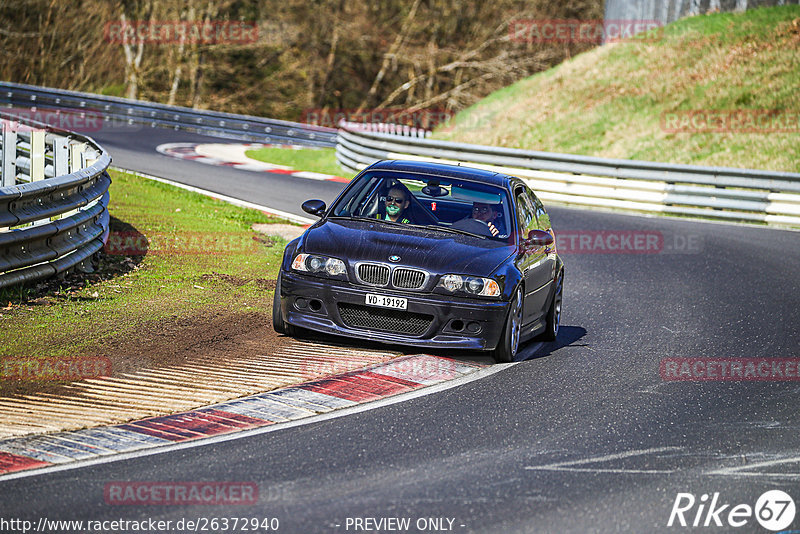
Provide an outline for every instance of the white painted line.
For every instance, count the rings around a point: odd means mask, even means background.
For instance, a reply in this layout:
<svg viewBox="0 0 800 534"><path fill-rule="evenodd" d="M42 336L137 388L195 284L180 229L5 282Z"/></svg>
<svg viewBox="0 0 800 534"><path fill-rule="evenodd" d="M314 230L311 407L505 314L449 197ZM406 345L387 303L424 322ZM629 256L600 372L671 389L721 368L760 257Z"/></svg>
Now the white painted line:
<svg viewBox="0 0 800 534"><path fill-rule="evenodd" d="M297 177L309 179L320 180L328 180L336 176L320 173L309 171L297 171L292 174L292 176Z"/></svg>
<svg viewBox="0 0 800 534"><path fill-rule="evenodd" d="M779 477L800 479L800 473L775 473L753 472L749 470L789 463L800 463L800 455L794 457L765 461L739 466L727 467L704 473L708 475L737 476L746 476Z"/></svg>
<svg viewBox="0 0 800 534"><path fill-rule="evenodd" d="M444 391L487 377L516 365L518 362L502 364L496 364L454 380L427 387L414 391L400 394L346 408L342 408L323 414L308 417L294 421L286 422L224 435L202 438L188 442L159 445L152 448L129 452L113 456L73 461L63 465L56 465L4 475L0 475L0 481L18 479L119 461L209 445L282 430L343 417L411 400L417 398Z"/></svg>
<svg viewBox="0 0 800 534"><path fill-rule="evenodd" d="M235 205L242 207L259 210L303 225L312 224L317 220L293 214L283 211L213 192L155 176L114 166L111 166L113 170L130 173L143 178L163 183L229 203Z"/></svg>
<svg viewBox="0 0 800 534"><path fill-rule="evenodd" d="M577 472L600 474L604 473L611 474L671 474L675 473L675 470L650 470L628 469L618 468L620 469L606 468L583 468L561 467L555 467L546 469L535 467L526 467L525 470L541 470L554 471Z"/></svg>
<svg viewBox="0 0 800 534"><path fill-rule="evenodd" d="M525 470L571 471L578 472L633 474L666 474L673 473L673 470L647 470L616 468L601 468L573 467L588 464L612 461L637 456L641 456L655 453L680 450L680 447L669 446L656 448L626 451L621 453L617 453L579 460L572 460L536 466L524 466Z"/></svg>

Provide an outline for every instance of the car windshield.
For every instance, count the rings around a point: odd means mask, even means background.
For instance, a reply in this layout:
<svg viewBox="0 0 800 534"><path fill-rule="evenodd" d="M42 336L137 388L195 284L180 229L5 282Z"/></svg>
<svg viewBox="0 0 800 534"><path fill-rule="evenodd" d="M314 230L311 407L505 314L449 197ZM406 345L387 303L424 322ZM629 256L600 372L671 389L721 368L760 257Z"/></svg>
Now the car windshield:
<svg viewBox="0 0 800 534"><path fill-rule="evenodd" d="M453 178L415 175L406 173L374 171L361 174L329 211L331 217L352 217L419 226L445 231L455 231L483 238L507 242L513 230L510 214L508 195L502 187Z"/></svg>

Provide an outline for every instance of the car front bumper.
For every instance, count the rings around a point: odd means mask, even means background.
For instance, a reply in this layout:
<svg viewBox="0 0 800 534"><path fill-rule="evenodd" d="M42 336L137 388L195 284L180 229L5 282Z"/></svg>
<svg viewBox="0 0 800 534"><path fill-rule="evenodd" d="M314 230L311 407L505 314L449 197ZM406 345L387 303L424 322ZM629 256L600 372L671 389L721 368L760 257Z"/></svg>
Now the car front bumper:
<svg viewBox="0 0 800 534"><path fill-rule="evenodd" d="M456 348L480 350L494 350L502 332L509 304L503 301L469 299L437 294L398 291L384 288L355 285L348 282L322 279L283 271L281 281L281 310L284 320L290 324L316 331L385 343L440 348ZM367 293L407 298L407 310L403 311L367 306L365 302Z"/></svg>

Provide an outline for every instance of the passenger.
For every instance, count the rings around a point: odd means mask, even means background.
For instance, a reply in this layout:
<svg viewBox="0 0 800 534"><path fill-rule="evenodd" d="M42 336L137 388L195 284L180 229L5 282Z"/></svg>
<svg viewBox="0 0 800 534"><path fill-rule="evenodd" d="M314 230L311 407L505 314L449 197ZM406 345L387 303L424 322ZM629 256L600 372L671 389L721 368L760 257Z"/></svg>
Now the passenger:
<svg viewBox="0 0 800 534"><path fill-rule="evenodd" d="M412 221L404 215L410 203L407 192L398 187L392 187L387 194L385 201L385 208L386 214L384 220L409 224ZM375 217L381 219L380 212Z"/></svg>
<svg viewBox="0 0 800 534"><path fill-rule="evenodd" d="M475 202L474 201L471 216L452 223L452 228L469 232L475 234L490 237L495 237L499 235L500 231L494 223L500 215L497 205L487 203Z"/></svg>
<svg viewBox="0 0 800 534"><path fill-rule="evenodd" d="M500 233L494 223L498 219L499 213L496 206L492 204L484 203L474 202L471 216L472 218L486 223L492 236L496 236Z"/></svg>

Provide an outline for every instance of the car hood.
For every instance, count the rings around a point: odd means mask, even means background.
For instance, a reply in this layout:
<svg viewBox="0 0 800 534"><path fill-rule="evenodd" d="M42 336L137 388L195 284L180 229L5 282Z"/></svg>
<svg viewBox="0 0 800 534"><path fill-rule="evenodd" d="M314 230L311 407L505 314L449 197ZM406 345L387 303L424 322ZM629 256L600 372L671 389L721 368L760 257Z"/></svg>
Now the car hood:
<svg viewBox="0 0 800 534"><path fill-rule="evenodd" d="M408 227L391 226L375 221L327 220L311 228L304 234L301 246L303 252L327 255L343 259L351 264L360 261L370 261L390 263L389 257L394 255L401 257L397 264L422 268L434 273L456 273L488 276L505 260L514 253L514 247L488 239Z"/></svg>

